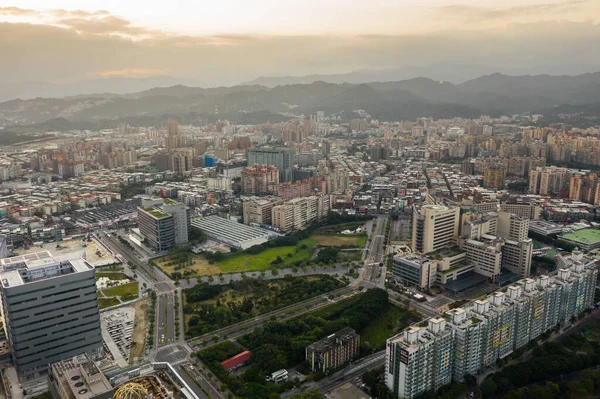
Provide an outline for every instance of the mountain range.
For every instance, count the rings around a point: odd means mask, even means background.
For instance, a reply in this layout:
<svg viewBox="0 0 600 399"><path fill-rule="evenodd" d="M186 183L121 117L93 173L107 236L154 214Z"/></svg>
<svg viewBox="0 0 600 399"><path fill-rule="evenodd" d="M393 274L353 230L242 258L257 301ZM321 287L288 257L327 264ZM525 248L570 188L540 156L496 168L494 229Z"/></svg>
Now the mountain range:
<svg viewBox="0 0 600 399"><path fill-rule="evenodd" d="M377 119L390 121L429 116L435 118L464 117L471 118L486 114L494 116L543 112L550 112L559 106L583 107L590 112L600 104L600 72L570 76L532 75L513 76L497 73L487 75L458 84L426 78L418 78L396 81L374 81L367 83L329 83L320 81L304 84L293 84L270 87L255 84L229 87L206 88L181 85L154 88L125 94L108 93L57 98L38 98L27 100L12 100L0 103L0 125L8 126L41 123L56 118L64 118L73 123L108 121L127 121L139 123L155 123L172 116L188 123L226 119L239 123L254 123L284 120L289 117L321 110L327 114L343 112L346 117L351 117L354 110L364 109Z"/></svg>

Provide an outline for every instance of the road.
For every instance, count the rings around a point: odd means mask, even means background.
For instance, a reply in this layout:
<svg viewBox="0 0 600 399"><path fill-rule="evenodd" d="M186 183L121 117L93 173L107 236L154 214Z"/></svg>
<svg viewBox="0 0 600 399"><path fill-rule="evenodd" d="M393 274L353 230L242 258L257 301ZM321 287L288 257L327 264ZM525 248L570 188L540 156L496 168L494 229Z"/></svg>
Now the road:
<svg viewBox="0 0 600 399"><path fill-rule="evenodd" d="M211 380L209 380L198 371L196 366L195 368L191 363L187 362L182 364L178 367L182 377L190 387L198 388L194 390L197 395L202 399L207 398L202 390L207 391L212 398L224 398L224 396ZM193 379L187 374L188 372L193 378ZM199 390L198 386L202 387ZM200 391L201 395L197 393Z"/></svg>
<svg viewBox="0 0 600 399"><path fill-rule="evenodd" d="M384 288L385 284L385 280L386 266L384 261L385 259L385 231L388 219L387 215L382 216L378 216L376 220L377 224L374 231L370 234L371 243L368 249L368 253L364 262L364 271L362 285L366 288L372 288L377 287ZM383 266L379 265L384 262Z"/></svg>
<svg viewBox="0 0 600 399"><path fill-rule="evenodd" d="M225 339L231 340L251 332L255 327L260 325L274 317L281 321L296 317L304 313L312 312L316 309L326 306L346 298L356 292L356 287L345 287L331 292L338 296L330 301L326 296L320 296L260 315L254 318L240 322L207 334L188 340L188 342L194 350L202 349L213 345ZM216 341L211 340L216 336L220 339ZM206 345L200 345L204 341Z"/></svg>
<svg viewBox="0 0 600 399"><path fill-rule="evenodd" d="M305 390L316 389L323 393L328 392L345 383L357 377L359 377L366 372L385 364L385 350L382 350L351 363L343 369L336 372L317 382L312 382L304 384ZM283 393L282 395L283 398L292 396L296 392L294 390Z"/></svg>

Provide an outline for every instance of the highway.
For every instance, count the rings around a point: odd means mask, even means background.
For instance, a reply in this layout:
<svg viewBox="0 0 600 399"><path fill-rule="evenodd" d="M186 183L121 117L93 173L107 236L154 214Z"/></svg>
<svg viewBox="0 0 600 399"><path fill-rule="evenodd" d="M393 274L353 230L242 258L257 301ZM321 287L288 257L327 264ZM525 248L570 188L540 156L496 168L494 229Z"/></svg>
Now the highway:
<svg viewBox="0 0 600 399"><path fill-rule="evenodd" d="M258 316L254 318L237 323L192 339L187 341L194 350L202 349L213 345L224 339L225 335L230 340L235 339L252 331L255 327L260 325L269 320L274 316L279 320L286 320L331 304L346 298L350 295L355 292L356 287L345 287L331 292L339 296L330 301L326 296L319 296L276 310ZM216 342L211 339L216 335L220 340ZM200 345L204 341L207 345Z"/></svg>

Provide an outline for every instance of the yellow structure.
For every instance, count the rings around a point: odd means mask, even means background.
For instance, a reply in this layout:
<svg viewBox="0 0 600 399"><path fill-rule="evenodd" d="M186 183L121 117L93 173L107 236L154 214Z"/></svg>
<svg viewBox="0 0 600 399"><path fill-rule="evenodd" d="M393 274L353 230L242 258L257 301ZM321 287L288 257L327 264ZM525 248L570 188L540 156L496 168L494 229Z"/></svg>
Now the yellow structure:
<svg viewBox="0 0 600 399"><path fill-rule="evenodd" d="M146 388L141 385L137 383L132 382L128 382L120 386L116 391L112 399L145 399L149 394Z"/></svg>

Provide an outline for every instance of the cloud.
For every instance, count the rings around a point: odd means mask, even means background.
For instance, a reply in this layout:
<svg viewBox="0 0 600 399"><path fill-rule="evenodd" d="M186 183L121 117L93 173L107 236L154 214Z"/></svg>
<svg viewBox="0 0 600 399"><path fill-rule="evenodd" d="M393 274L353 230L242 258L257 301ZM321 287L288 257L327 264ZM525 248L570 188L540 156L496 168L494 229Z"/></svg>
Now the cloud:
<svg viewBox="0 0 600 399"><path fill-rule="evenodd" d="M534 17L538 19L548 15L555 17L560 17L561 13L578 10L583 6L591 2L588 0L567 0L558 2L530 4L521 6L503 7L487 7L458 4L443 6L435 8L439 16L444 17L453 17L471 22L480 23L491 21L505 21L510 18L515 18Z"/></svg>
<svg viewBox="0 0 600 399"><path fill-rule="evenodd" d="M92 77L101 77L105 78L112 77L141 77L154 76L167 74L171 71L168 69L163 69L141 68L124 68L117 70L108 70L97 72L91 72L86 74L87 76Z"/></svg>
<svg viewBox="0 0 600 399"><path fill-rule="evenodd" d="M337 36L333 35L208 35L200 36L182 35L136 26L129 21L104 11L95 12L54 10L40 12L11 7L0 9L0 53L8 62L0 63L0 82L47 81L77 80L98 77L170 75L195 79L213 84L232 84L253 79L258 76L271 76L339 73L368 68L395 68L408 65L453 64L491 65L506 68L522 68L540 65L600 65L600 52L589 50L597 47L597 39L600 35L600 25L590 22L543 20L539 22L514 20L500 28L463 30L456 28L418 34ZM495 22L505 20L483 7L468 7L460 18L486 18ZM500 9L504 16L519 14L530 5ZM2 16L23 17L16 23L2 22ZM445 9L444 13L461 15L457 8ZM555 10L569 5L563 2L550 5ZM26 24L26 18L36 20Z"/></svg>

